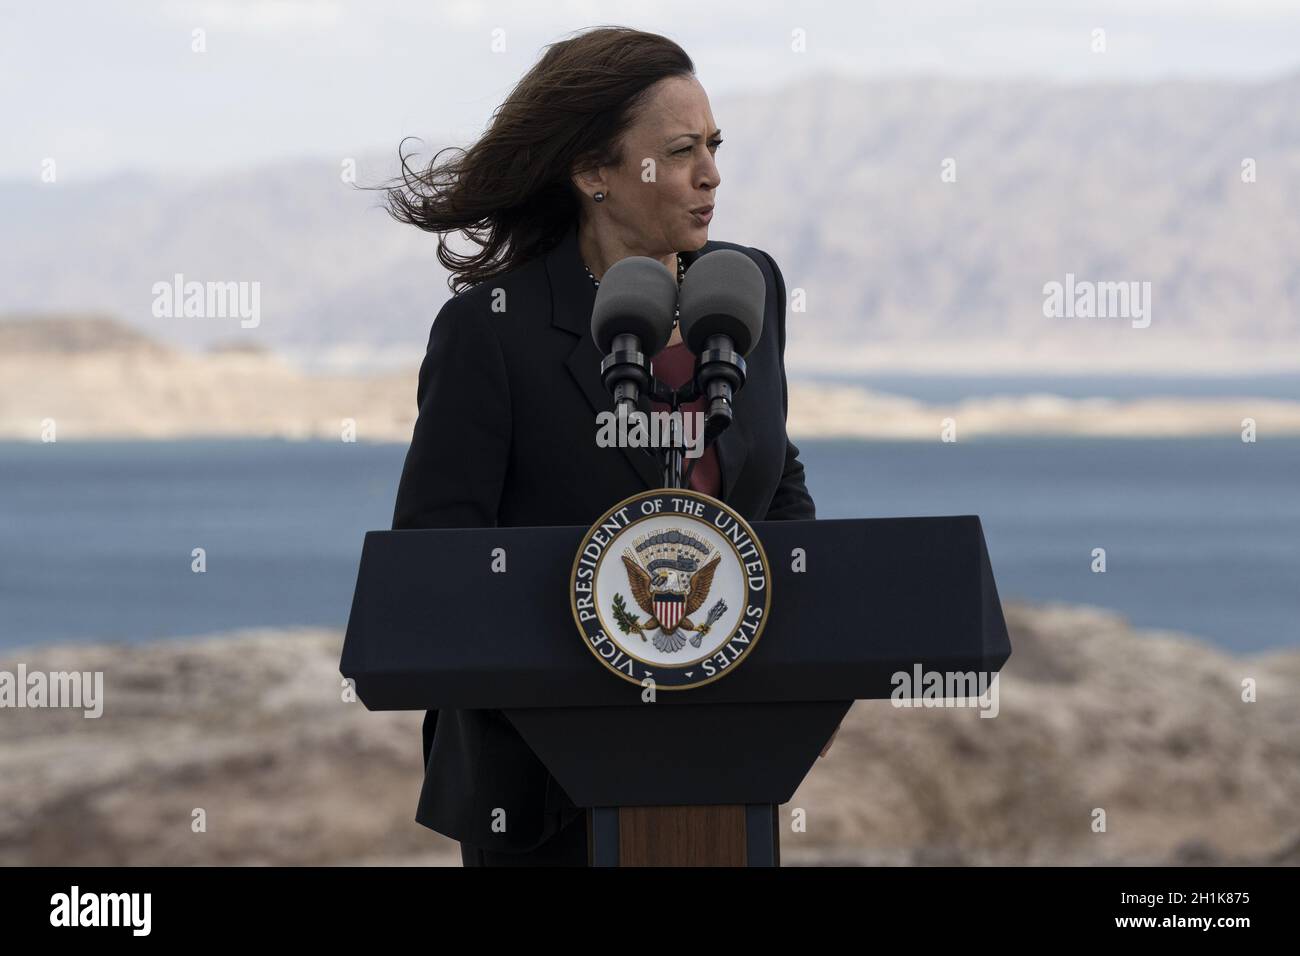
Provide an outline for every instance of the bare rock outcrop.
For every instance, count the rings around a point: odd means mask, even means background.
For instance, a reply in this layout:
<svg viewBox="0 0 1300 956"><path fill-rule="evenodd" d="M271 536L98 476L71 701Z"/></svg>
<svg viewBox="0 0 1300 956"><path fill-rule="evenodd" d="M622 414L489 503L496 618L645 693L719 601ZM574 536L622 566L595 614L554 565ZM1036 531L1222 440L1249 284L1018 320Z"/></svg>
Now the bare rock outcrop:
<svg viewBox="0 0 1300 956"><path fill-rule="evenodd" d="M1300 855L1300 650L1236 658L1178 633L1132 630L1122 616L1096 608L1005 602L1014 651L999 683L997 717L982 718L978 707L900 709L883 700L855 703L826 758L819 759L790 803L783 806L782 858L785 865L888 864L1298 863ZM413 822L421 780L420 712L372 712L343 698L337 630L260 630L144 644L57 645L0 653L0 669L104 671L104 716L91 720L72 710L0 709L0 864L459 864L458 846ZM1242 681L1254 680L1259 699L1244 703ZM1092 830L1096 808L1105 810L1106 832ZM195 812L202 810L206 830L194 832ZM807 828L790 828L798 808Z"/></svg>

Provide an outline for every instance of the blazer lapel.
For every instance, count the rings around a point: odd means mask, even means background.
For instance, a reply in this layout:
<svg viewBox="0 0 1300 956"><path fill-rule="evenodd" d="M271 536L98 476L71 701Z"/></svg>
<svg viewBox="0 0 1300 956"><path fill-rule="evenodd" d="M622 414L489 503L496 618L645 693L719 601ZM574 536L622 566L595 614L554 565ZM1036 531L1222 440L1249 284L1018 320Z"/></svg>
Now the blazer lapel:
<svg viewBox="0 0 1300 956"><path fill-rule="evenodd" d="M747 457L748 443L743 423L745 415L734 405L734 399L739 396L733 396L733 408L734 414L732 422L715 441L713 446L718 456L719 468L721 475L721 498L731 504L731 497L736 481L744 466Z"/></svg>
<svg viewBox="0 0 1300 956"><path fill-rule="evenodd" d="M593 434L595 425L594 413L613 410L613 398L601 382L599 368L602 357L590 333L590 319L597 291L584 269L578 243L577 224L571 226L563 238L545 257L551 292L551 324L576 335L577 339L566 360L569 373L586 398L593 411ZM747 443L740 429L740 414L715 443L722 479L722 496L726 500L747 457ZM647 489L663 487L662 467L645 449L622 446L620 450L641 476ZM709 242L700 251L680 253L686 268L698 257L711 250ZM643 395L637 406L648 415L651 410L648 398Z"/></svg>

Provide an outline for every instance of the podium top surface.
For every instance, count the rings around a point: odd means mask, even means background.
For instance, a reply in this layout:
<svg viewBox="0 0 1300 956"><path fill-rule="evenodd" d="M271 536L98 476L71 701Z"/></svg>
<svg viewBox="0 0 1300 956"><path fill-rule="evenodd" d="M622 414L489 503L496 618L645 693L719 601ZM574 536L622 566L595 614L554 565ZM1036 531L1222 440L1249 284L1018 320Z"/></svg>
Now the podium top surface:
<svg viewBox="0 0 1300 956"><path fill-rule="evenodd" d="M375 530L366 535L340 669L369 709L604 707L638 703L643 689L613 674L594 658L576 627L570 607L569 576L585 526ZM659 689L659 704L854 700L890 696L898 671L994 672L1010 655L1010 644L978 516L959 516L752 522L771 564L771 608L761 637L733 672L705 686L686 690ZM507 571L493 572L493 554L503 548Z"/></svg>

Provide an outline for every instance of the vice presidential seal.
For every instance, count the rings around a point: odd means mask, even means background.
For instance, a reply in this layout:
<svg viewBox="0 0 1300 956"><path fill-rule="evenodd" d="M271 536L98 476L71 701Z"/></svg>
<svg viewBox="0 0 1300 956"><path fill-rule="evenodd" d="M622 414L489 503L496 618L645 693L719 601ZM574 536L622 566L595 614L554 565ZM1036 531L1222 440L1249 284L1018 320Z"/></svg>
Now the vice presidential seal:
<svg viewBox="0 0 1300 956"><path fill-rule="evenodd" d="M627 680L640 685L647 677L665 689L684 689L704 685L728 673L749 653L763 631L771 601L769 565L760 542L745 520L722 501L694 490L665 488L643 492L618 503L593 524L582 541L571 572L571 600L574 617L585 644L606 667Z"/></svg>

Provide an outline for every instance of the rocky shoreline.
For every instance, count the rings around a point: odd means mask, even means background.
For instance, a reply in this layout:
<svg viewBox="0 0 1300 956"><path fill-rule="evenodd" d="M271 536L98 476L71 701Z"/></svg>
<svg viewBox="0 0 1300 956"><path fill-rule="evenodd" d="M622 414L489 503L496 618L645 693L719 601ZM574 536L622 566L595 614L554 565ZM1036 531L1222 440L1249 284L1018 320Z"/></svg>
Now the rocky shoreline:
<svg viewBox="0 0 1300 956"><path fill-rule="evenodd" d="M986 720L973 708L899 710L882 700L855 703L828 756L818 761L782 814L805 811L806 832L782 832L784 865L1065 864L1296 864L1300 856L1300 649L1236 658L1182 634L1133 630L1122 616L1097 608L1009 601L1004 604L1015 650L1001 678L999 716ZM63 865L459 865L458 844L413 822L422 774L419 712L374 712L342 699L341 632L317 629L256 630L143 644L56 645L0 652L0 670L104 670L105 713L95 720L70 710L0 710L0 865ZM1243 703L1240 683L1249 676L1258 684L1258 702ZM1092 832L1093 810L1106 809L1107 832ZM192 827L196 808L203 812L206 831Z"/></svg>
<svg viewBox="0 0 1300 956"><path fill-rule="evenodd" d="M362 442L409 442L415 418L417 368L369 374L308 374L274 353L247 346L195 353L164 347L111 320L61 320L0 321L0 440L43 441L52 422L58 440L166 439L224 437L341 440L346 436ZM790 370L788 431L795 438L938 440L946 418L955 421L957 439L1001 435L1144 437L1238 436L1247 417L1254 420L1260 436L1300 435L1300 402L1246 396L1218 398L1071 399L1047 394L981 398L952 403L928 403L862 388L799 381L794 369Z"/></svg>

